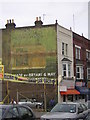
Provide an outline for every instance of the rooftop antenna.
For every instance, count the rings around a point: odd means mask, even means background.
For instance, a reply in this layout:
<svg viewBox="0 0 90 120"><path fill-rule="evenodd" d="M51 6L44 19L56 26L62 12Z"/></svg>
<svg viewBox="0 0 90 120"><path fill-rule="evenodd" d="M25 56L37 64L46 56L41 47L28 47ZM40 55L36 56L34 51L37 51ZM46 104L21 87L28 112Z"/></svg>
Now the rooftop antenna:
<svg viewBox="0 0 90 120"><path fill-rule="evenodd" d="M75 32L75 22L74 13L73 16L73 29Z"/></svg>
<svg viewBox="0 0 90 120"><path fill-rule="evenodd" d="M43 14L43 22L44 20L44 19L46 15L47 14Z"/></svg>

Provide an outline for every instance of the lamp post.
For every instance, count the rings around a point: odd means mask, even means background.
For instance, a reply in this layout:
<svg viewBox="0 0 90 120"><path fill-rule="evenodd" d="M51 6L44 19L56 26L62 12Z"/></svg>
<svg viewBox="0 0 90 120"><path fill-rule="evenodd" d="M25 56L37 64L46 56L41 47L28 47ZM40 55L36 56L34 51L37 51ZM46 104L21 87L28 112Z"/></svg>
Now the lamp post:
<svg viewBox="0 0 90 120"><path fill-rule="evenodd" d="M8 101L8 105L9 103L9 94L8 83L8 79L7 81L7 89Z"/></svg>
<svg viewBox="0 0 90 120"><path fill-rule="evenodd" d="M60 88L60 83L62 78L60 74L58 77L58 103L62 102L61 101Z"/></svg>
<svg viewBox="0 0 90 120"><path fill-rule="evenodd" d="M46 113L47 108L46 105L46 85L44 81L44 108Z"/></svg>

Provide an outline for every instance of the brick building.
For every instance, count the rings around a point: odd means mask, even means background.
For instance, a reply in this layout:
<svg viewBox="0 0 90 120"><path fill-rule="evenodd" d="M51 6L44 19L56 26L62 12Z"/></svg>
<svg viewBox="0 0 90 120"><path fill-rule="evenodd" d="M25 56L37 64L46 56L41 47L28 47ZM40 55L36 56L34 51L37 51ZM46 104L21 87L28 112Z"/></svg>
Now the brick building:
<svg viewBox="0 0 90 120"><path fill-rule="evenodd" d="M88 88L90 83L89 84L90 76L90 40L89 40L83 36L83 33L82 36L79 35L73 32L73 49L74 53L73 51L74 55L74 75L76 78L76 87L80 92L81 95L80 98L84 98L87 97L87 96L89 92L87 88Z"/></svg>

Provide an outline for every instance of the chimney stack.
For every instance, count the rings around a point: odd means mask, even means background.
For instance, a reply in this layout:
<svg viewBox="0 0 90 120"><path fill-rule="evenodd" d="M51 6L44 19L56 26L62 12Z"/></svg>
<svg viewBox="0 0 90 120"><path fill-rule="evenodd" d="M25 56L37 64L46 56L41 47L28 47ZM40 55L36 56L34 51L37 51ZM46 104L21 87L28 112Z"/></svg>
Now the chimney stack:
<svg viewBox="0 0 90 120"><path fill-rule="evenodd" d="M5 25L7 29L8 28L15 28L16 24L14 23L14 19L10 20L12 19L8 20L7 19L7 24Z"/></svg>
<svg viewBox="0 0 90 120"><path fill-rule="evenodd" d="M39 17L36 17L35 26L37 27L41 27L43 23L41 20L41 17L37 18Z"/></svg>

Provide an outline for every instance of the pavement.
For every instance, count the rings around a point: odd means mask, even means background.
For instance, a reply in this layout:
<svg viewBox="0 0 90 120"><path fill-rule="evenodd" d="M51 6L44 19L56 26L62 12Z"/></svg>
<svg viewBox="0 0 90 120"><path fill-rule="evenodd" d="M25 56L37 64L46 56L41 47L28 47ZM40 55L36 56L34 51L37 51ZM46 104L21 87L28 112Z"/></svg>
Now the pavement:
<svg viewBox="0 0 90 120"><path fill-rule="evenodd" d="M36 116L36 118L40 119L41 116L47 113L48 112L46 112L42 109L38 109L40 108L36 109L32 109Z"/></svg>

